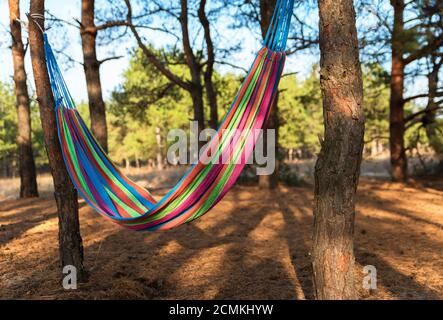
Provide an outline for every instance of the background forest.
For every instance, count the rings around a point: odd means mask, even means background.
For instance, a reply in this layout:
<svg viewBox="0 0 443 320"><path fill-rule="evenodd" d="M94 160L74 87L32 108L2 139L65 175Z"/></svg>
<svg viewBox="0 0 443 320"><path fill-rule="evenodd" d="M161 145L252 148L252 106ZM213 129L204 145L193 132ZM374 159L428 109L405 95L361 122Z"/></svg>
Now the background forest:
<svg viewBox="0 0 443 320"><path fill-rule="evenodd" d="M146 39L150 51L169 67L174 76L189 81L194 68L198 69L200 76L201 97L204 101L202 112L204 126L209 126L223 117L235 95L248 64L237 65L230 60L239 54L246 55L251 48L243 46L242 42L226 44L226 38L217 31L217 20L224 19L230 21L222 28L239 32L246 37L251 33L257 40L258 14L255 10L256 4L242 1L212 1L208 3L207 18L211 29L212 56L208 54L198 19L198 3L189 3L190 11L194 10L188 26L193 33L194 67L186 62L180 45L181 33L176 20L177 8L167 3L153 1L149 6L141 2L133 5L143 13L137 19L141 37L145 27L159 36L174 38L161 47L154 40ZM193 113L193 101L188 91L178 82L169 78L151 62L138 46L128 45L128 63L121 76L121 83L104 89L110 92L105 97L109 152L115 161L126 167L148 165L162 167L166 165L167 131L176 128L189 129L189 120L196 119ZM417 159L409 169L412 174L435 173L441 156L441 120L438 115L440 106L440 81L441 50L438 46L428 52L420 53L420 45L428 43L428 38L437 37L441 14L437 5L427 1L414 1L405 5L405 19L400 36L404 54L421 54L405 67L404 109L405 117L404 148L408 157ZM323 133L319 68L316 60L318 40L313 13L316 4L307 0L296 4L295 16L288 51L289 61L286 74L281 81L280 94L276 113L279 135L278 143L281 157L289 161L314 158L320 147L319 139ZM394 36L392 27L394 18L388 1L357 1L356 5L360 38L364 83L366 125L364 157L389 157L389 115L391 42ZM12 80L4 73L0 82L1 120L0 159L3 177L18 176L17 118ZM122 16L125 9L124 3L111 9L98 1L95 20L107 27L97 31L97 45L111 48L123 42L133 43L132 35L128 27L113 24ZM31 101L32 137L33 150L38 171L47 171L47 165L38 113L34 97ZM69 55L71 46L80 46L80 41L55 38L61 51L60 55L65 69L82 67ZM66 22L54 14L50 33L56 34L62 30L77 27L74 17ZM81 113L89 120L89 110L86 102L74 96ZM437 81L436 93L429 89L432 73ZM119 57L108 57L104 63L121 63ZM210 89L214 97L208 96L207 75L210 71ZM162 20L161 27L151 28L150 22ZM384 163L384 175L389 174L388 163ZM216 108L217 120L212 116L211 109ZM307 60L302 64L291 62L300 59ZM175 28L169 29L163 27L170 23ZM76 82L67 85L76 87ZM50 2L47 11L51 13Z"/></svg>
<svg viewBox="0 0 443 320"><path fill-rule="evenodd" d="M436 0L108 0L0 0L0 240L0 298L100 299L443 299L443 210L443 1ZM169 131L180 128L190 134L190 121L197 121L199 134L205 128L217 129L238 97L240 102L228 125L253 127L268 116L265 127L276 131L276 169L271 175L256 175L257 165L246 165L237 181L236 166L197 165L185 179L179 180L190 166L167 162L167 150L174 142L167 139ZM68 291L60 285L60 276L67 265L74 266L80 287ZM276 54L273 65L265 63L249 73L250 65L263 43L269 44L260 54ZM94 146L72 109L68 110L74 103L102 149ZM282 50L287 34L286 64L277 89L278 67L284 54L269 52ZM57 74L56 59L73 100L58 76L55 87L50 78ZM371 270L376 270L375 287L364 282ZM123 173L103 161L107 152ZM288 30L273 23L272 16L276 7L280 21ZM266 37L267 29L276 31L272 41ZM236 94L246 78L246 90ZM126 177L153 193L134 186ZM160 232L133 233L134 229ZM56 56L51 57L47 38ZM234 139L222 147L243 141ZM94 209L111 219L102 219ZM167 193L179 181L179 188Z"/></svg>

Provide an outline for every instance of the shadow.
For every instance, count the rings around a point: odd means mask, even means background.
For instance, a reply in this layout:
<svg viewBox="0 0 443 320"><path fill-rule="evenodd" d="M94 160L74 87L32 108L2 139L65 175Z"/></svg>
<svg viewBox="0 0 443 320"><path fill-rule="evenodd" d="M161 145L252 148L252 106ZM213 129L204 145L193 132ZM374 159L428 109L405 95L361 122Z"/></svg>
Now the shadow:
<svg viewBox="0 0 443 320"><path fill-rule="evenodd" d="M225 253L221 267L221 272L218 276L222 285L218 289L215 299L294 299L296 295L295 284L282 263L268 247L267 241L259 241L251 238L250 233L256 230L270 212L278 210L277 200L274 194L266 191L257 190L256 200L262 203L260 208L256 210L250 210L254 201L238 199L238 192L233 193L234 201L238 206L230 214L233 218L229 223L235 227L234 231L226 235L231 240L229 249ZM243 210L247 215L241 214Z"/></svg>
<svg viewBox="0 0 443 320"><path fill-rule="evenodd" d="M361 266L371 265L375 266L377 271L377 282L382 284L386 289L388 291L396 297L400 299L420 299L430 300L442 299L437 293L415 281L413 276L408 276L399 271L394 268L382 258L378 255L373 253L369 253L356 246L355 253L356 260Z"/></svg>
<svg viewBox="0 0 443 320"><path fill-rule="evenodd" d="M49 219L51 219L57 216L55 210L48 210L53 206L46 206L43 208L31 208L20 212L12 216L8 216L8 220L13 220L19 216L19 222L12 223L4 225L0 225L0 246L2 246L26 233L29 230L41 223ZM35 213L36 210L43 210L45 213L37 215Z"/></svg>
<svg viewBox="0 0 443 320"><path fill-rule="evenodd" d="M365 215L356 213L355 252L356 260L361 266L374 265L377 269L377 279L391 294L400 299L441 299L441 293L423 284L423 278L434 277L430 273L434 270L438 273L441 269L437 263L432 263L433 257L441 257L442 252L440 244L427 236L423 231L423 225L442 230L442 224L421 217L419 213L399 207L397 201L384 199L376 194L375 190L382 190L373 183L370 190L365 186L364 190L360 190L358 196L357 207L363 211L367 208L371 210L380 210L382 215L380 218L377 214ZM395 218L396 216L406 218L410 221L405 222ZM410 199L405 197L404 201L415 201L412 194ZM427 267L427 274L422 272L423 265ZM394 214L393 218L382 216L385 214ZM395 268L395 263L401 264L399 268ZM366 295L372 293L364 290ZM422 281L418 281L421 277Z"/></svg>
<svg viewBox="0 0 443 320"><path fill-rule="evenodd" d="M26 199L8 200L0 202L0 212L4 212L11 211L21 208L25 206L33 206L38 205L42 202L42 198L30 198Z"/></svg>
<svg viewBox="0 0 443 320"><path fill-rule="evenodd" d="M404 217L416 222L430 225L443 230L443 224L422 218L415 215L413 211L408 210L404 208L398 208L394 201L383 199L375 194L375 192L369 190L365 190L365 192L358 195L359 199L367 202L371 201L375 201L380 204L382 208L390 213L403 217Z"/></svg>
<svg viewBox="0 0 443 320"><path fill-rule="evenodd" d="M113 291L111 298L136 298L164 299L173 297L177 299L207 298L226 299L259 299L294 298L294 284L281 262L273 258L272 254L261 256L256 253L257 245L266 246L266 244L258 244L249 238L249 234L257 228L266 216L276 205L270 197L265 199L261 197L256 200L245 200L238 196L243 190L237 187L227 200L236 204L231 211L223 211L223 201L203 219L212 219L216 221L208 227L200 228L201 221L183 225L179 228L158 233L141 233L135 234L131 231L119 230L105 238L101 245L95 244L86 248L86 252L97 252L100 245L102 251L119 243L124 244L115 251L101 256L97 267L92 274L90 283L81 290L88 290L92 280L95 291ZM267 204L256 210L252 210L255 201L263 202ZM98 279L108 279L107 284L99 283ZM124 283L123 288L116 292L119 283Z"/></svg>
<svg viewBox="0 0 443 320"><path fill-rule="evenodd" d="M19 221L3 225L0 225L0 246L5 245L12 240L18 238L37 225L50 219L57 217L57 214L55 201L43 201L36 199L31 200L17 200L22 204L9 206L10 210L15 210L18 208L24 209L6 217L0 217L0 222L5 222L13 220L17 220ZM86 205L85 203L79 203L79 209ZM46 205L42 206L42 201Z"/></svg>
<svg viewBox="0 0 443 320"><path fill-rule="evenodd" d="M310 255L310 248L307 243L306 235L312 236L312 226L313 222L312 209L312 205L304 191L300 190L300 192L295 195L299 204L296 209L300 212L297 214L289 208L286 202L278 202L285 221L285 226L284 235L289 246L291 262L297 276L306 299L314 299L313 276ZM288 191L281 191L285 194L285 198L289 196ZM296 217L301 216L298 220Z"/></svg>
<svg viewBox="0 0 443 320"><path fill-rule="evenodd" d="M78 290L66 291L60 285L58 262L58 252L55 246L38 254L16 258L13 265L19 268L32 268L31 272L13 282L1 284L0 295L17 298L30 297L69 299L266 299L295 299L299 282L305 298L313 299L312 273L309 253L312 231L312 191L305 188L292 188L280 189L273 193L237 186L210 212L200 219L172 230L153 233L128 231L112 224L101 217L90 208L81 213L82 235L85 239L85 265L91 272L89 283L80 284ZM401 250L411 247L415 250L410 256L420 263L429 263L425 256L442 257L435 242L421 235L415 224L425 222L414 219L400 231L396 220L357 214L355 245L356 261L363 266L369 264L376 266L379 273L380 284L395 297L408 299L441 298L441 294L394 267L390 261L402 261ZM382 206L389 213L393 204L381 202L374 193L364 191L360 191L359 201L372 201L365 205L375 208ZM40 211L35 218L41 221L45 219ZM286 256L281 257L289 251L290 261L289 269ZM54 211L44 217L55 217ZM23 215L28 218L32 213L27 211ZM405 232L411 235L408 239L404 239ZM402 209L395 208L399 213L404 213Z"/></svg>
<svg viewBox="0 0 443 320"><path fill-rule="evenodd" d="M418 179L419 182L426 188L433 189L439 192L443 192L443 174L439 176L427 176L423 178Z"/></svg>

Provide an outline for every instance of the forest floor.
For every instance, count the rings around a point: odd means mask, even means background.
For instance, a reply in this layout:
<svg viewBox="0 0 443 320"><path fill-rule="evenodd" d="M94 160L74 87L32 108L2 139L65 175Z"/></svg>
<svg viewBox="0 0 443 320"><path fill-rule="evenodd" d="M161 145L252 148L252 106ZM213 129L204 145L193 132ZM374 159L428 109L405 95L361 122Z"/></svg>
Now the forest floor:
<svg viewBox="0 0 443 320"><path fill-rule="evenodd" d="M57 237L57 220L54 201L48 196L38 199L0 201L0 298L53 299L313 299L312 280L309 253L312 241L312 187L281 187L273 192L262 191L255 187L237 186L212 210L197 221L169 231L153 233L138 233L125 230L102 218L81 201L80 220L84 244L85 264L90 272L89 282L79 285L78 290L64 290L61 285L58 264ZM360 299L443 299L443 179L405 185L363 178L359 186L355 238L357 288ZM377 290L368 291L362 287L363 268L367 265L375 265L378 276ZM155 194L164 194L165 189L158 189Z"/></svg>

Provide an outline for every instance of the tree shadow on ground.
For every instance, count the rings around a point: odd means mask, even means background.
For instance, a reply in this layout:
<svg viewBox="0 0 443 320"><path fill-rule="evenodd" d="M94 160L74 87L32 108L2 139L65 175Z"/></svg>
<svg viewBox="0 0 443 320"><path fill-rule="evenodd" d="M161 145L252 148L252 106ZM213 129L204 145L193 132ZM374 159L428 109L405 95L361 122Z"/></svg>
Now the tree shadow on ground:
<svg viewBox="0 0 443 320"><path fill-rule="evenodd" d="M443 230L443 224L429 220L417 215L414 211L399 207L396 201L385 199L380 197L374 192L370 190L364 190L366 191L359 194L359 199L367 202L372 201L376 201L380 206L384 210L396 215L412 220L415 222L420 223L431 225L435 227Z"/></svg>
<svg viewBox="0 0 443 320"><path fill-rule="evenodd" d="M313 219L312 212L312 205L307 194L300 189L300 193L292 194L292 196L297 198L297 203L299 204L295 209L291 209L286 202L280 201L278 203L284 216L285 224L284 236L286 237L288 245L290 249L290 254L291 262L299 280L305 297L307 299L314 299L314 294L312 278L313 277L310 256L310 246L308 238L310 238L312 233L312 223ZM285 195L285 199L290 196L286 189L281 188L281 192ZM296 209L299 214L294 214Z"/></svg>
<svg viewBox="0 0 443 320"><path fill-rule="evenodd" d="M182 299L205 298L232 299L294 299L299 282L305 298L313 298L312 277L309 252L312 230L311 191L304 188L293 188L271 193L249 188L243 189L237 187L212 211L200 220L166 232L150 233L137 233L111 225L90 209L81 217L92 221L82 220L82 232L87 238L96 240L85 245L85 265L92 270L90 282L80 285L78 290L66 291L61 288L57 263L57 251L55 247L40 261L42 270L34 270L21 279L5 286L9 295L22 299L28 291L40 297L78 299ZM425 222L407 217L411 223L400 230L396 219L368 217L357 213L355 250L357 262L363 266L371 264L377 267L381 285L395 297L412 299L441 298L440 294L397 268L392 263L400 254L401 246L406 246L413 242L429 250L417 255L416 260L420 262L426 254L442 255L433 241L421 235L415 224ZM284 250L279 248L281 243L286 246L295 276L282 261L281 255ZM16 260L17 265L32 265L30 256ZM272 222L280 216L283 222L274 226ZM248 198L241 197L244 190L253 195ZM389 203L383 203L383 210L390 211ZM410 233L410 239L404 239L404 232ZM269 238L260 238L263 233L268 233ZM377 197L366 193L362 197ZM398 244L400 238L404 243Z"/></svg>
<svg viewBox="0 0 443 320"><path fill-rule="evenodd" d="M15 222L4 224L0 224L0 246L5 245L12 240L17 238L24 234L29 230L43 222L58 216L55 210L53 201L45 201L44 206L38 205L40 200L36 199L30 200L29 199L19 200L21 204L9 206L5 206L11 210L17 210L17 212L6 217L0 217L0 222L17 221ZM79 209L85 205L85 203L79 203ZM36 214L36 210L38 210L39 214ZM20 208L20 210L16 209Z"/></svg>

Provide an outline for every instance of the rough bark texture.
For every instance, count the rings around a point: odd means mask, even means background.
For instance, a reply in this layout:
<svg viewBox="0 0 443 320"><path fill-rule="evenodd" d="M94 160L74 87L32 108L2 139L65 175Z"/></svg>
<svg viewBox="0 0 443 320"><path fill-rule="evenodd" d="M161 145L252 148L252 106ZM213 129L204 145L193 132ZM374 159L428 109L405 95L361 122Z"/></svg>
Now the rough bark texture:
<svg viewBox="0 0 443 320"><path fill-rule="evenodd" d="M363 150L364 120L362 105L362 84L355 19L355 13L352 0L319 0L321 67L320 76L323 104L325 135L315 169L314 234L312 254L315 294L318 299L356 299L353 270L354 264L353 241L355 209L355 199Z"/></svg>
<svg viewBox="0 0 443 320"><path fill-rule="evenodd" d="M94 20L94 10L95 0L82 0L82 10L80 31L81 35L84 64L84 69L86 78L91 124L91 130L105 151L108 151L108 141L105 104L103 100L100 76L100 63L97 58L96 49L96 43L97 29Z"/></svg>
<svg viewBox="0 0 443 320"><path fill-rule="evenodd" d="M24 61L25 51L22 40L21 23L16 19L20 19L19 0L9 0L10 20L10 27L12 39L12 52L14 72L14 77L16 101L18 132L17 140L19 157L20 189L20 198L37 197L38 195L35 164L32 147L31 130L30 102L27 85L27 78Z"/></svg>
<svg viewBox="0 0 443 320"><path fill-rule="evenodd" d="M403 46L402 37L404 20L403 22L404 0L392 0L391 3L394 9L394 21L392 35L392 57L390 91L390 134L391 170L391 176L394 181L405 181L407 178L407 160L404 143L405 122L404 115L404 101L403 97L405 70L405 64L403 60Z"/></svg>
<svg viewBox="0 0 443 320"><path fill-rule="evenodd" d="M276 155L275 163L276 167L273 173L269 175L263 175L259 176L259 184L260 188L267 188L272 189L276 187L278 183L279 160L278 149L279 142L278 139L278 96L274 101L266 126L267 129L275 129L275 157ZM276 0L260 0L260 23L262 38L265 39L267 31L271 21L272 17L276 4ZM264 150L267 150L267 144L266 133L263 140L264 146Z"/></svg>
<svg viewBox="0 0 443 320"><path fill-rule="evenodd" d="M44 20L36 17L32 18L34 14L44 15L44 0L33 0L30 4L30 14L29 35L32 65L34 76L37 98L39 105L46 150L48 155L49 162L53 179L59 224L59 250L61 267L68 265L74 265L77 269L77 277L79 281L86 281L87 275L83 263L83 248L79 225L77 193L71 182L63 161L57 135L56 122L54 110L54 100L50 86L44 51L43 36L36 23L44 27Z"/></svg>

